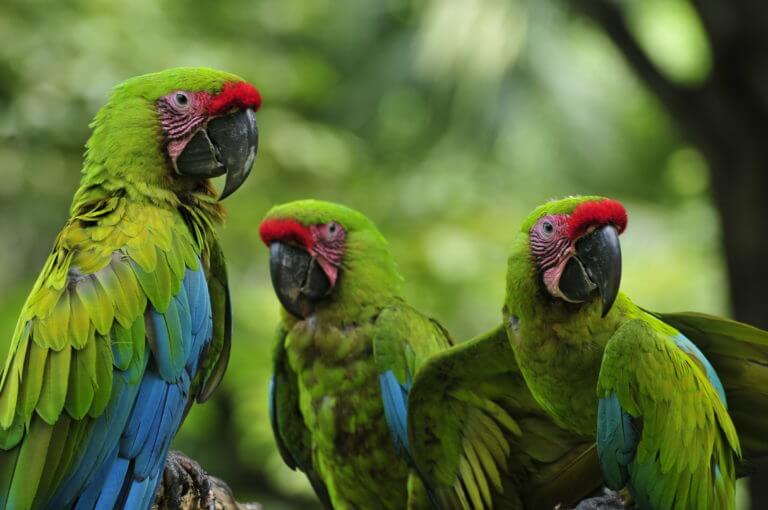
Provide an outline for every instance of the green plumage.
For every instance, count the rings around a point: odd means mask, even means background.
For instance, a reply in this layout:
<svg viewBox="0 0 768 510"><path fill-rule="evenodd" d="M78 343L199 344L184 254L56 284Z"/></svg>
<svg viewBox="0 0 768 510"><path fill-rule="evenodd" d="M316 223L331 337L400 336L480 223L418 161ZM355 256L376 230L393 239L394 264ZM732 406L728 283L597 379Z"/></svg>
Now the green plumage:
<svg viewBox="0 0 768 510"><path fill-rule="evenodd" d="M527 219L514 242L508 266L505 324L517 363L537 402L561 425L573 431L595 437L598 425L598 399L607 410L613 397L628 420L624 425L625 433L638 436L624 471L613 471L612 458L601 458L608 480L625 480L642 508L734 508L735 469L741 454L737 429L745 443L747 461L766 455L766 442L758 424L766 423L768 400L761 384L768 373L760 362L768 353L768 333L732 321L694 314L652 314L641 309L620 292L609 313L602 319L599 297L578 305L549 296L531 253L530 232L536 221L546 215L570 215L579 204L600 199L596 197L575 197L542 205ZM689 340L698 346L722 380L730 407L726 409L704 363L683 343ZM622 440L609 435L608 441ZM748 461L740 470L748 471Z"/></svg>
<svg viewBox="0 0 768 510"><path fill-rule="evenodd" d="M202 259L206 273L213 274L211 296L216 326L211 355L193 386L197 396L216 370L229 339L224 333L226 297L216 276L225 275L212 226L223 218L209 184L170 178L154 102L161 96L178 89L216 91L227 81L240 80L236 76L207 69L181 68L135 78L115 88L109 103L97 113L87 148L82 181L72 203L71 215L57 238L50 255L23 308L0 377L0 507L22 509L44 504L65 476L74 457L86 447L85 439L93 419L101 416L112 396L114 371L124 372L130 384L139 384L149 354L155 347L145 328L145 312L149 303L172 318L173 296L179 292L186 270L197 270ZM171 340L179 338L178 321L172 321ZM175 363L184 362L176 353Z"/></svg>
<svg viewBox="0 0 768 510"><path fill-rule="evenodd" d="M602 482L593 440L587 436L571 432L557 425L541 408L531 395L517 366L503 326L435 355L420 368L409 396L409 429L414 460L419 471L443 508L551 509L558 505L571 506L597 489Z"/></svg>
<svg viewBox="0 0 768 510"><path fill-rule="evenodd" d="M275 433L288 466L301 468L306 473L324 503L335 508L380 508L401 509L406 506L408 470L405 460L396 449L385 420L378 376L381 370L392 369L401 382L405 384L406 374L432 353L448 346L448 340L440 328L404 303L400 295L401 280L384 238L367 218L345 207L317 201L303 201L276 207L266 215L266 219L293 219L306 226L336 221L345 228L347 235L341 275L335 290L310 318L302 321L285 312L276 344L274 378ZM420 331L422 335L408 335L409 331Z"/></svg>
<svg viewBox="0 0 768 510"><path fill-rule="evenodd" d="M338 222L348 233L337 287L318 304L314 313L302 320L284 311L274 353L272 419L280 451L289 466L304 471L324 504L338 508L425 508L434 503L444 508L551 508L558 503L573 503L600 485L601 479L591 440L558 427L535 403L517 369L503 328L453 348L445 329L405 303L400 294L400 278L385 240L367 218L343 206L315 201L304 201L278 206L268 213L264 223L290 219L306 227ZM407 390L408 429L400 431L384 416L398 407L397 394ZM389 386L385 396L381 377L393 376L396 388ZM417 468L409 474L409 463Z"/></svg>

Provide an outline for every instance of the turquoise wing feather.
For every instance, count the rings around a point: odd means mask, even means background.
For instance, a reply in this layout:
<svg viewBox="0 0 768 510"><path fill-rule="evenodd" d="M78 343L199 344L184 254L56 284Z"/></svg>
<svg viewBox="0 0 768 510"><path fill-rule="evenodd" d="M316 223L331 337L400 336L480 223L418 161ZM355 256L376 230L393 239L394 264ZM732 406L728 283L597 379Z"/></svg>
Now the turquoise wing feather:
<svg viewBox="0 0 768 510"><path fill-rule="evenodd" d="M721 395L722 387L705 357L679 332L647 316L625 322L612 336L605 350L598 383L598 447L601 463L608 483L616 489L627 485L641 507L650 508L734 508L735 462L740 454L738 438Z"/></svg>
<svg viewBox="0 0 768 510"><path fill-rule="evenodd" d="M728 410L738 432L743 452L743 458L737 468L739 476L748 475L756 463L764 463L768 455L768 436L765 432L768 428L768 331L728 319L695 312L669 313L650 313L680 331L698 347L710 362L721 380L728 399Z"/></svg>
<svg viewBox="0 0 768 510"><path fill-rule="evenodd" d="M7 508L76 508L150 507L167 448L180 423L190 400L191 381L197 373L200 356L212 337L210 300L199 253L200 245L194 241L181 217L173 212L130 203L122 198L110 198L73 217L58 238L54 250L23 309L0 380L0 506Z"/></svg>
<svg viewBox="0 0 768 510"><path fill-rule="evenodd" d="M374 356L378 374L385 417L396 449L411 463L411 456L407 427L408 417L408 397L413 379L419 368L429 357L449 347L451 343L448 333L436 322L424 316L406 304L400 302L382 310L375 323L373 342Z"/></svg>

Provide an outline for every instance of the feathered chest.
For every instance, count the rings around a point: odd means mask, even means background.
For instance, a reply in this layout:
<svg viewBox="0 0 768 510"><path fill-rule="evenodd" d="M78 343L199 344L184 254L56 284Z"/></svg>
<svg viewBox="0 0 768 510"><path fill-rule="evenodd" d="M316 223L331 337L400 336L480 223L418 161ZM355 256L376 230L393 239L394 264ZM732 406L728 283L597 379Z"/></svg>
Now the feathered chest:
<svg viewBox="0 0 768 510"><path fill-rule="evenodd" d="M355 450L364 443L355 441L375 422L383 423L383 408L373 354L370 326L366 325L349 328L326 327L309 319L297 324L288 334L285 345L289 363L299 379L301 409L308 426L319 442L330 441L327 445L330 449Z"/></svg>
<svg viewBox="0 0 768 510"><path fill-rule="evenodd" d="M546 325L527 324L522 321L517 327L507 326L511 344L522 373L537 402L562 425L578 433L593 434L596 427L597 381L604 348L608 338L591 330L585 325L552 322Z"/></svg>
<svg viewBox="0 0 768 510"><path fill-rule="evenodd" d="M300 411L311 436L311 448L314 461L326 483L334 488L335 504L356 508L403 508L405 504L405 485L407 466L395 449L385 418L380 386L373 355L372 339L373 323L349 328L326 327L310 319L296 325L288 334L285 345L289 364L298 377Z"/></svg>
<svg viewBox="0 0 768 510"><path fill-rule="evenodd" d="M359 361L372 362L372 335L373 329L372 324L367 323L345 327L323 324L313 316L296 323L289 333L286 339L286 349L293 368L299 373L320 366L327 368L347 368Z"/></svg>

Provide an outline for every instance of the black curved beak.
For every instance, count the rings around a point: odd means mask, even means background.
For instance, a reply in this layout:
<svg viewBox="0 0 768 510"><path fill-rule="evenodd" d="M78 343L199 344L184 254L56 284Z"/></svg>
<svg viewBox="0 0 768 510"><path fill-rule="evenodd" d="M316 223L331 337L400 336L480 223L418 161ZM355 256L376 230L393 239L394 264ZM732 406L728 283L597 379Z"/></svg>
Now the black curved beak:
<svg viewBox="0 0 768 510"><path fill-rule="evenodd" d="M574 302L585 302L596 288L602 300L602 317L605 317L610 310L618 294L621 277L621 252L618 233L614 225L606 225L595 230L577 241L576 246L576 254L571 257L564 270L559 283L560 290L567 299Z"/></svg>
<svg viewBox="0 0 768 510"><path fill-rule="evenodd" d="M175 161L176 169L180 175L208 178L227 174L225 185L219 200L223 200L239 188L247 178L251 170L258 146L258 131L253 110L249 108L226 116L213 118L205 127L201 128L189 142Z"/></svg>
<svg viewBox="0 0 768 510"><path fill-rule="evenodd" d="M305 249L280 242L272 242L270 246L270 272L273 286L278 299L287 311L300 318L304 318L313 313L317 302L326 296L331 288L331 284L320 265Z"/></svg>

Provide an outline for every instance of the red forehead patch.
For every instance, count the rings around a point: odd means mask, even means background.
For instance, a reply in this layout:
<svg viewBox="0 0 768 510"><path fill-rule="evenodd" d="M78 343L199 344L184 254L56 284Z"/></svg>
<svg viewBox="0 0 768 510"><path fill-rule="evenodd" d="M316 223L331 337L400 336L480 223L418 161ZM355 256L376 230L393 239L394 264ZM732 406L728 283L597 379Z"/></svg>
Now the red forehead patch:
<svg viewBox="0 0 768 510"><path fill-rule="evenodd" d="M245 82L231 82L225 84L220 92L211 98L207 108L210 115L218 115L223 114L234 108L244 109L253 107L254 111L258 110L261 104L261 95L253 86Z"/></svg>
<svg viewBox="0 0 768 510"><path fill-rule="evenodd" d="M313 238L309 229L297 221L290 219L267 219L261 223L259 230L260 236L263 242L268 246L273 242L278 241L291 241L304 247L308 250L314 245Z"/></svg>
<svg viewBox="0 0 768 510"><path fill-rule="evenodd" d="M617 228L619 235L625 230L627 223L627 214L625 209L621 203L615 200L609 199L585 202L576 207L572 214L569 216L566 234L571 239L576 239L585 233L592 226L598 226L612 224Z"/></svg>

